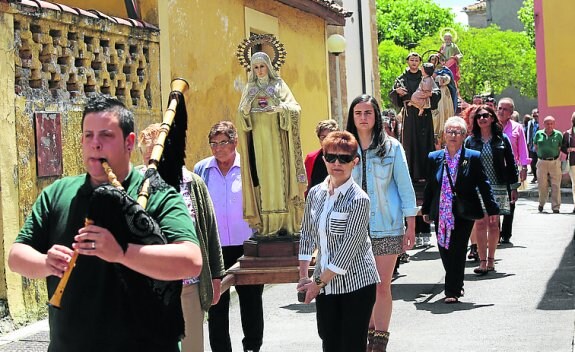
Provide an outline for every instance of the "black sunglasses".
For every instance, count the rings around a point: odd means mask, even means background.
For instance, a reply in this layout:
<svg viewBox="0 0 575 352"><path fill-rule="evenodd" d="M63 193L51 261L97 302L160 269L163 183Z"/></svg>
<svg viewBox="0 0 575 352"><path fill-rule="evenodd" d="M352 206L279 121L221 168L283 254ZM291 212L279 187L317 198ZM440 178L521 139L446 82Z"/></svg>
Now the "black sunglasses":
<svg viewBox="0 0 575 352"><path fill-rule="evenodd" d="M487 113L478 114L476 115L478 119L487 119L492 116L491 115L490 113L486 112Z"/></svg>
<svg viewBox="0 0 575 352"><path fill-rule="evenodd" d="M352 162L357 156L357 155L337 154L325 153L324 156L326 162L331 163L335 163L336 160L340 162L342 164L346 164Z"/></svg>

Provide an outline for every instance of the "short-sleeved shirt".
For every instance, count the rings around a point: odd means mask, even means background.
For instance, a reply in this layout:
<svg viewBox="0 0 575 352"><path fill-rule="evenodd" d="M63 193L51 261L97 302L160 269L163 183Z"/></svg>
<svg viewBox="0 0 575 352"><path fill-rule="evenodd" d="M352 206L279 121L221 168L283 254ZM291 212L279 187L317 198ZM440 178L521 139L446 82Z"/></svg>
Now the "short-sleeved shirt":
<svg viewBox="0 0 575 352"><path fill-rule="evenodd" d="M561 132L557 130L553 130L552 134L549 137L545 132L545 130L539 130L535 135L534 139L534 143L537 147L537 154L538 158L542 159L549 158L557 158L559 155L559 150L562 142L563 136Z"/></svg>
<svg viewBox="0 0 575 352"><path fill-rule="evenodd" d="M149 339L138 336L138 332L129 328L136 325L126 303L130 299L122 288L123 282L116 269L117 264L109 263L97 257L79 255L75 268L70 277L61 301L61 309L49 307L50 335L50 351L146 351L157 350L157 346L177 346L178 332L170 336L154 336ZM70 248L78 231L83 226L93 188L87 174L59 179L44 190L37 199L15 242L29 245L44 254L56 243ZM148 200L147 211L158 223L169 243L183 241L198 243L194 226L182 197L176 190L171 188L153 193ZM135 199L139 188L143 180L143 176L132 168L126 179L122 183L127 193ZM48 276L47 283L49 297L53 294L59 281L58 277Z"/></svg>

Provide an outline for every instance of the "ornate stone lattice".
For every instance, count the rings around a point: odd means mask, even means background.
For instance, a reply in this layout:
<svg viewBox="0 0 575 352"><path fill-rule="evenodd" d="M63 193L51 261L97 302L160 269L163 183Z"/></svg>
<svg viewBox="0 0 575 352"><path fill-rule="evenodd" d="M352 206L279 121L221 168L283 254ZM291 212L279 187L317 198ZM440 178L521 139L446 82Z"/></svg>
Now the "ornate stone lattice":
<svg viewBox="0 0 575 352"><path fill-rule="evenodd" d="M103 93L118 97L129 107L148 109L153 108L151 82L150 49L159 47L157 40L150 40L149 30L141 30L148 33L147 37L133 35L130 31L103 31L111 27L103 21L93 22L94 27L85 27L74 23L56 22L25 16L17 16L14 21L16 94L30 97L39 95L56 100L70 100L87 96L93 93Z"/></svg>

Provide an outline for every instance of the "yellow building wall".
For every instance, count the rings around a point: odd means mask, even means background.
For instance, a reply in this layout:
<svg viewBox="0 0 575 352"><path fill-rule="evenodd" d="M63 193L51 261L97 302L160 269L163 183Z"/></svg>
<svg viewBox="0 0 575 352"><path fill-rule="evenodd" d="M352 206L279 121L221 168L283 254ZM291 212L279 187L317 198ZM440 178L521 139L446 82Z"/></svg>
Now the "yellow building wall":
<svg viewBox="0 0 575 352"><path fill-rule="evenodd" d="M136 112L138 131L152 122L161 121L172 79L180 76L191 84L186 98L189 121L188 128L187 165L191 168L194 163L211 154L207 142L208 129L219 120L236 120L236 109L248 75L235 56L238 44L249 35L246 31L251 25L269 27L270 23L277 23L276 34L287 50L287 58L280 73L302 107L301 124L301 139L304 154L319 147L315 131L316 122L330 117L325 21L318 17L271 0L139 0L144 21L160 26L160 36L148 34L148 38L142 37L141 31L125 26L111 24L104 20L94 21L46 10L34 18L0 9L0 38L9 38L0 44L6 49L0 51L0 135L3 150L0 154L0 222L3 234L3 246L0 256L5 263L6 254L39 192L57 178L36 178L35 140L32 115L34 111L61 111L64 176L83 172L79 152L80 122L83 99L51 99L49 94L15 94L15 87L22 63L15 48L13 21L15 16L28 26L31 20L37 33L25 32L25 39L31 47L30 79L46 85L55 77L38 51L50 47L52 34L60 30L64 39L69 29L78 32L79 48L90 51L91 44L82 41L85 35L95 38L108 37L112 46L115 40L128 40L127 45L135 45L140 50L138 39L150 42L144 63L150 75L145 78L149 88L139 87L133 82L134 72L116 74L126 83L127 105ZM46 293L43 280L28 280L6 269L4 285L0 285L0 299L8 298L12 317L17 324L38 319L45 314ZM124 2L109 0L65 0L60 2L69 6L87 9L93 8L113 16L126 17ZM86 87L96 84L96 91L103 89L100 81L95 83L76 70L78 94L82 97ZM141 101L151 101L151 108L132 106L130 87L136 89ZM92 54L87 57L68 52L65 56L76 58L66 63L73 67L77 59L88 60L86 72L90 73ZM253 13L262 13L269 21L260 22ZM137 154L133 156L133 163L141 163L141 158ZM61 51L73 47L61 42ZM118 90L111 85L109 92L114 96ZM66 90L67 74L60 82ZM131 73L132 81L127 78Z"/></svg>
<svg viewBox="0 0 575 352"><path fill-rule="evenodd" d="M546 66L548 107L569 106L575 105L575 86L571 77L572 68L558 63L564 60L571 61L567 58L575 57L575 46L566 44L573 42L573 33L575 33L575 21L573 21L573 15L575 12L575 2L571 1L557 0L546 0L542 2L544 18L543 19L545 28L544 33Z"/></svg>
<svg viewBox="0 0 575 352"><path fill-rule="evenodd" d="M314 131L317 122L329 117L329 103L327 73L327 54L325 46L325 20L273 1L265 0L248 0L244 1L214 0L196 1L176 0L170 2L164 10L160 2L159 13L142 3L142 13L152 17L143 19L153 23L153 16L165 17L169 23L160 22L161 34L160 46L162 53L162 95L166 100L165 83L175 77L184 77L191 85L186 97L189 118L187 148L187 166L192 167L194 163L211 154L207 142L207 135L211 126L219 120L236 120L236 110L248 75L240 65L235 55L238 44L246 37L245 6L278 19L278 38L285 46L287 53L286 63L281 67L281 76L289 86L302 108L301 123L301 137L304 154L319 147ZM165 58L170 60L169 72L164 65ZM162 10L170 16L162 16ZM169 46L169 55L164 52ZM165 31L169 32L167 39Z"/></svg>
<svg viewBox="0 0 575 352"><path fill-rule="evenodd" d="M39 15L29 16L18 12L17 8L4 7L0 6L0 37L5 39L0 45L5 50L0 50L0 123L0 222L2 237L0 257L7 268L6 256L34 202L41 190L59 177L37 177L36 137L34 123L34 112L44 111L59 112L61 117L63 176L84 173L80 150L82 108L90 92L106 92L119 97L136 114L136 128L141 129L151 123L161 121L161 108L159 98L159 44L156 32L112 23L106 20L92 21L83 17L46 10ZM0 299L8 299L11 317L17 326L46 316L47 293L44 280L30 280L8 270L0 270ZM141 163L141 156L134 152L132 162Z"/></svg>

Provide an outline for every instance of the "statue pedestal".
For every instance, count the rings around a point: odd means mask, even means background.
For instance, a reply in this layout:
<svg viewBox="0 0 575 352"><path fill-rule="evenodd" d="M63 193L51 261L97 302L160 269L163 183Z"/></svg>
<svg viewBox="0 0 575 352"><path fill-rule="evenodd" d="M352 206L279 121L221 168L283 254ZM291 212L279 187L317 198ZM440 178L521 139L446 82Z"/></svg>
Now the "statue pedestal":
<svg viewBox="0 0 575 352"><path fill-rule="evenodd" d="M299 250L299 238L289 236L284 238L265 239L261 240L248 240L244 242L244 255L240 257L237 263L228 270L222 282L222 293L231 286L236 285L275 284L276 283L296 283L299 279L299 262L298 258ZM310 265L310 275L313 271L314 267Z"/></svg>
<svg viewBox="0 0 575 352"><path fill-rule="evenodd" d="M244 251L244 255L239 260L240 268L267 268L272 267L295 266L299 265L298 257L299 249L299 239L292 237L269 240L248 240L243 243Z"/></svg>

